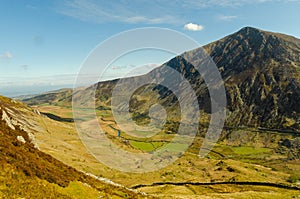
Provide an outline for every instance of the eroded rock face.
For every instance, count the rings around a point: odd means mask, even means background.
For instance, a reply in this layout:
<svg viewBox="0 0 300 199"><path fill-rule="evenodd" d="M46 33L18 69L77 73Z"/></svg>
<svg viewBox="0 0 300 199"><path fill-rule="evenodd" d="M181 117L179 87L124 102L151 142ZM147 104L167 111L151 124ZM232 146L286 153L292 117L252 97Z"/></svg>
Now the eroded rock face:
<svg viewBox="0 0 300 199"><path fill-rule="evenodd" d="M283 154L287 154L288 159L300 159L300 138L298 137L296 138L288 139L288 138L280 140L278 144L279 147L275 150Z"/></svg>
<svg viewBox="0 0 300 199"><path fill-rule="evenodd" d="M5 122L10 129L15 130L16 130L17 127L23 130L27 133L29 140L34 146L34 147L38 149L39 148L36 140L34 135L36 122L38 118L39 115L22 103L5 97L0 96L0 109L1 115L0 119ZM24 140L20 137L17 137L17 140L22 143L26 143L22 141Z"/></svg>
<svg viewBox="0 0 300 199"><path fill-rule="evenodd" d="M300 40L292 37L280 34L266 32L252 28L247 27L234 34L227 37L220 41L205 47L213 58L219 68L224 67L222 74L226 86L228 107L230 114L228 121L231 124L241 125L260 126L271 128L281 128L300 129L299 121L300 111Z"/></svg>
<svg viewBox="0 0 300 199"><path fill-rule="evenodd" d="M300 40L290 36L262 31L251 27L246 27L236 33L203 47L214 60L222 76L225 83L227 98L227 106L228 110L227 125L234 126L260 126L268 128L291 129L300 129ZM196 65L201 62L197 57L198 49L185 53L183 56L193 64ZM187 73L186 77L197 88L204 87L200 77L195 83L195 78L192 73ZM200 104L208 100L203 100L203 96L209 96L209 92L198 92ZM190 67L181 67L181 72Z"/></svg>
<svg viewBox="0 0 300 199"><path fill-rule="evenodd" d="M11 120L4 109L2 111L2 120L6 122L6 123L11 129L15 130L15 126L14 126L12 121Z"/></svg>
<svg viewBox="0 0 300 199"><path fill-rule="evenodd" d="M231 112L233 117L229 118L231 123L277 128L288 128L299 129L299 117L300 109L299 111L300 89L299 82L292 78L290 80L280 81L275 81L274 74L268 71L259 71L255 71L243 81L232 83L227 83L227 91L228 107Z"/></svg>

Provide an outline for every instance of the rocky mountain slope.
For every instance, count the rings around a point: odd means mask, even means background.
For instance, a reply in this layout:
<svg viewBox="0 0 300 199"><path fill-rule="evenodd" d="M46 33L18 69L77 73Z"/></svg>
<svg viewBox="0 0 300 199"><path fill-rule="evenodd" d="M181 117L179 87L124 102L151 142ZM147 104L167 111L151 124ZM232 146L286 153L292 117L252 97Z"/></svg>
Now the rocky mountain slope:
<svg viewBox="0 0 300 199"><path fill-rule="evenodd" d="M240 126L257 127L275 129L286 129L294 131L300 131L300 40L291 36L276 33L268 32L249 27L245 27L239 31L224 38L203 47L206 52L214 61L223 78L226 91L227 105L227 111L226 126L236 127ZM188 82L197 95L200 108L205 115L210 113L211 106L210 95L204 80L194 67L203 63L203 57L198 55L202 53L202 47L185 53L174 58L160 67L145 75L138 77L128 78L121 81L128 82L137 82L147 78L160 78L162 82L171 80L163 77L173 75L168 72L167 67L170 67L181 73ZM170 90L163 86L151 84L138 89L131 98L130 105L130 109L135 117L147 119L150 106L155 103L163 105L171 115L169 119L173 121L179 120L180 107L178 109L178 100ZM77 92L78 95L81 91L81 97L80 101L83 106L93 106L90 104L86 104L86 97L95 97L97 108L110 106L112 90L118 81L111 81L101 82L86 89ZM60 94L54 101L70 105L72 100L72 95L65 96ZM40 103L39 96L25 101L28 103ZM180 82L175 82L172 87L179 88ZM96 88L95 96L92 88ZM184 91L186 87L180 87ZM186 94L186 99L190 96Z"/></svg>
<svg viewBox="0 0 300 199"><path fill-rule="evenodd" d="M299 116L300 110L300 40L293 37L281 34L268 32L248 27L221 40L203 47L215 61L225 82L227 94L227 100L229 113L228 122L232 125L258 126L283 129L288 128L299 130L300 126ZM195 53L192 50L191 54Z"/></svg>
<svg viewBox="0 0 300 199"><path fill-rule="evenodd" d="M224 81L226 90L228 114L226 125L231 126L250 126L281 129L299 129L300 99L300 40L286 35L267 32L252 28L247 27L218 41L204 46L204 50L211 56L219 70ZM175 58L167 63L168 66L172 67L185 76L197 94L200 107L208 112L210 106L209 93L202 78L195 71L191 65L197 66L201 61L202 57L198 55L201 49L196 49Z"/></svg>

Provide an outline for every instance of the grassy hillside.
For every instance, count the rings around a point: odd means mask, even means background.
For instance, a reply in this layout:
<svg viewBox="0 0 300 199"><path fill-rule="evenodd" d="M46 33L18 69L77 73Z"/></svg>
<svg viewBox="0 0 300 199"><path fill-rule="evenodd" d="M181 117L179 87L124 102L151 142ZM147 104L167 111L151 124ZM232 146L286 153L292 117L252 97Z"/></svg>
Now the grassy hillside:
<svg viewBox="0 0 300 199"><path fill-rule="evenodd" d="M237 129L227 130L220 141L206 159L197 157L202 141L200 136L196 138L193 144L183 157L165 168L154 172L137 174L127 173L123 173L107 167L99 162L89 154L84 146L80 141L76 129L72 128L73 123L60 122L60 124L48 118L44 120L46 125L51 133L51 138L45 134L38 134L37 139L41 141L40 148L44 151L51 154L62 161L79 169L102 177L109 178L114 181L129 187L136 187L143 184L150 185L145 187L135 188L147 193L152 194L161 198L201 198L201 196L209 198L245 198L249 195L254 197L259 195L263 198L290 198L293 196L297 196L299 191L269 186L239 185L187 185L183 184L179 185L161 184L163 185L152 185L152 183L162 182L173 182L177 183L190 182L262 182L279 184L283 184L287 186L297 186L297 182L300 177L299 159L291 156L291 150L282 145L282 141L287 139L294 143L296 142L297 136L275 132L262 131L258 132L252 129ZM105 131L112 142L126 150L138 152L150 152L171 140L173 135L159 134L149 139L135 138L122 131L121 138L117 137L116 129L118 128L114 121L110 110L97 110L98 122ZM55 106L40 106L39 110L43 112L50 112L62 118L70 117L70 108L59 107ZM92 125L91 121L82 121L87 124ZM91 125L90 128L98 128ZM295 179L293 183L290 180Z"/></svg>
<svg viewBox="0 0 300 199"><path fill-rule="evenodd" d="M0 197L3 198L102 198L100 197L109 198L142 198L142 195L135 193L124 188L115 186L101 182L94 178L86 175L67 165L47 154L39 150L32 144L27 132L23 130L18 126L8 126L8 123L11 119L6 111L5 106L6 104L11 103L11 100L6 98L1 97L0 106L0 177Z"/></svg>

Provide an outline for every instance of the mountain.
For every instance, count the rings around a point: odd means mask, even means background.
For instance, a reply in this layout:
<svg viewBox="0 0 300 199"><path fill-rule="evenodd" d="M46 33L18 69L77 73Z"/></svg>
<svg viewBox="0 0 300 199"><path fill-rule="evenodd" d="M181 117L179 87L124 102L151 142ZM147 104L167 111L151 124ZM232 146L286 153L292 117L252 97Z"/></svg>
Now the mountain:
<svg viewBox="0 0 300 199"><path fill-rule="evenodd" d="M20 102L0 96L0 173L0 197L3 198L87 198L111 197L118 198L142 198L142 195L129 190L123 187L116 186L102 182L95 178L64 164L51 156L40 151L34 140L34 135L27 132L25 126L30 126L26 121L20 124L20 117L31 109ZM32 114L39 115L32 110ZM18 119L15 118L18 115Z"/></svg>
<svg viewBox="0 0 300 199"><path fill-rule="evenodd" d="M227 99L229 114L228 123L232 125L259 126L263 127L284 129L288 128L296 130L300 128L300 114L300 40L293 37L281 34L268 32L249 27L247 27L223 39L203 47L214 60L219 69L224 80L227 93ZM192 51L191 54L196 53Z"/></svg>
<svg viewBox="0 0 300 199"><path fill-rule="evenodd" d="M226 91L227 105L227 111L226 126L234 127L241 126L300 131L300 40L291 36L282 34L269 32L250 27L245 27L235 33L215 42L209 44L201 48L192 50L176 57L145 75L137 77L122 79L123 83L130 82L132 83L142 81L145 79L159 79L163 82L171 85L175 88L180 88L184 92L187 87L181 85L181 82L175 81L170 78L176 71L183 75L197 95L199 106L205 116L211 113L211 107L210 94L203 78L195 68L203 63L203 48L215 63L223 79ZM130 101L130 111L140 120L148 118L149 107L153 104L158 103L165 107L170 115L169 121L179 121L180 108L178 108L178 100L172 91L165 87L160 85L149 84L136 90ZM92 107L91 103L87 103L87 97L93 97L93 89L96 88L95 99L97 108L110 107L112 90L119 80L112 81L100 82L84 90L77 91L75 95L81 96L79 100L81 105L87 107ZM56 98L52 99L53 94L44 95L25 100L26 103L33 104L43 103L47 99L51 98L50 102L58 102L70 105L72 100L72 96L68 91L63 94L59 93ZM170 72L169 67L175 69ZM184 96L187 99L189 95Z"/></svg>
<svg viewBox="0 0 300 199"><path fill-rule="evenodd" d="M293 37L281 34L268 32L249 27L245 27L239 31L220 40L204 46L203 48L214 61L219 70L224 81L227 99L227 111L226 126L241 126L260 127L276 129L290 129L299 131L300 127L300 54L300 40ZM174 58L160 67L146 75L141 77L136 77L134 81L141 81L145 78L149 79L173 76L172 71L168 70L167 66L174 69L184 76L198 96L199 107L207 113L210 113L210 95L201 75L195 69L196 66L202 63L203 56L201 56L202 48L199 48L185 53ZM146 113L150 105L156 103L156 98L165 108L178 107L178 102L169 90L161 86L151 85L144 89L139 89L132 98L132 112L140 112L141 116ZM106 88L108 83L104 82L98 84L96 93L97 99L102 98L105 94L110 93L101 88ZM174 88L179 88L181 82L174 82ZM163 78L162 82L172 80ZM140 102L138 99L144 99ZM181 90L185 90L184 86ZM176 115L172 110L173 115Z"/></svg>
<svg viewBox="0 0 300 199"><path fill-rule="evenodd" d="M18 115L25 113L27 114L16 121L31 124L41 150L76 168L114 181L161 198L171 197L194 198L201 195L211 198L221 197L254 198L292 198L297 196L299 191L300 156L299 85L300 48L299 39L289 36L246 27L222 39L200 48L189 51L177 56L145 75L96 83L90 87L77 89L72 93L66 90L26 99L26 103L34 109L40 110L42 119L36 125L29 119L25 119L30 113L23 108ZM100 125L105 134L113 144L125 150L140 153L152 153L163 147L175 137L173 133L178 132L179 124L182 117L181 111L189 110L180 105L180 101L190 103L195 96L200 110L200 136L196 136L190 147L178 160L164 168L153 172L137 174L119 172L103 165L90 158L85 147L80 141L77 129L72 119L72 98L76 103L75 107L82 118L74 118L85 131L83 138L89 137ZM208 65L213 60L224 82L227 102L226 107L227 116L224 130L220 140L205 158L199 158L199 150L203 145L203 136L206 131L211 115L215 110L211 108L211 103L221 104L218 100L211 101L206 79L210 83L216 76ZM152 111L152 105L158 104L164 107L167 113L167 120L162 131L151 137L142 138L131 135L127 130L120 127L121 122L116 122L117 113L112 111L114 107L121 114L126 108L126 100L129 100L129 110L133 120L140 124L147 124L151 121L149 116L165 111ZM214 91L221 89L219 80L211 84ZM174 142L174 148L181 149L182 139ZM184 118L193 119L197 111ZM143 82L148 82L139 88L137 84ZM112 98L112 94L116 91L119 96ZM140 167L139 161L135 161L136 168ZM98 147L100 143L96 142L92 147ZM97 118L91 117L91 113L96 114ZM132 126L126 124L130 132ZM204 49L210 57L205 56ZM187 126L193 126L191 121ZM156 84L157 80L162 84Z"/></svg>

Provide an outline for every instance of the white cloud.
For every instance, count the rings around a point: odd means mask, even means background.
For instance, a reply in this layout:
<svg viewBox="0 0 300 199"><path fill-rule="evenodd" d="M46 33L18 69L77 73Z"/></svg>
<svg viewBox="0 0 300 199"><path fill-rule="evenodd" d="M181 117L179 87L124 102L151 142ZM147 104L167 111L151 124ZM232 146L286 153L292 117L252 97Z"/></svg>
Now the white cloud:
<svg viewBox="0 0 300 199"><path fill-rule="evenodd" d="M233 15L225 16L223 15L219 17L219 20L226 21L231 21L237 18L238 17Z"/></svg>
<svg viewBox="0 0 300 199"><path fill-rule="evenodd" d="M7 51L3 54L0 54L0 60L3 59L8 59L9 60L13 58L13 54L9 51Z"/></svg>
<svg viewBox="0 0 300 199"><path fill-rule="evenodd" d="M9 51L8 50L5 54L5 57L9 59L12 59L13 57L12 53Z"/></svg>
<svg viewBox="0 0 300 199"><path fill-rule="evenodd" d="M192 31L200 31L204 29L205 28L201 25L196 24L192 23L188 23L184 25L184 29Z"/></svg>

